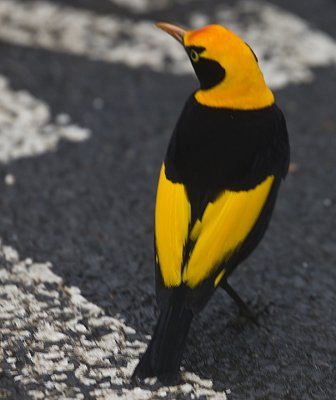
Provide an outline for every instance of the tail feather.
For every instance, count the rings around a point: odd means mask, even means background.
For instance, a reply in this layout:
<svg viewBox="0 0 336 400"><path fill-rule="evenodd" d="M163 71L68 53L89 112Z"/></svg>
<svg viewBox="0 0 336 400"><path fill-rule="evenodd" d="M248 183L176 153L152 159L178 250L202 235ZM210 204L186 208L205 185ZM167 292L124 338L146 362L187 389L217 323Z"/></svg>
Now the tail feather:
<svg viewBox="0 0 336 400"><path fill-rule="evenodd" d="M162 309L151 340L146 351L141 358L133 374L132 379L134 381L140 380L151 376L157 376L160 381L166 384L173 383L177 376L190 325L193 317L193 312L182 305L175 305L169 304L163 309Z"/></svg>

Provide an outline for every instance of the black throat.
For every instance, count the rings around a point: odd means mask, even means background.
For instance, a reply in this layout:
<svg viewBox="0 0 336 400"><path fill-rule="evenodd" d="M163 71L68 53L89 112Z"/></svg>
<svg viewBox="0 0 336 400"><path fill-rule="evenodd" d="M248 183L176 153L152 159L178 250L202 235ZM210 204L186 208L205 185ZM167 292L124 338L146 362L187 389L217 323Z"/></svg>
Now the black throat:
<svg viewBox="0 0 336 400"><path fill-rule="evenodd" d="M199 61L193 65L196 74L199 80L201 89L206 90L211 88L217 85L225 79L226 72L224 68L216 61L200 57Z"/></svg>

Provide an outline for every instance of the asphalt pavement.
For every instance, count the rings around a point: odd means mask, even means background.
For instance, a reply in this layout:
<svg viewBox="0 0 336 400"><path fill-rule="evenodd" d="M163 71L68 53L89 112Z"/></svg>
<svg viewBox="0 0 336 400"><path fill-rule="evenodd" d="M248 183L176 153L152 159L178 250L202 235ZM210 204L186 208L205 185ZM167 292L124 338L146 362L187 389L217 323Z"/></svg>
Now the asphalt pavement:
<svg viewBox="0 0 336 400"><path fill-rule="evenodd" d="M336 171L335 166L336 132L336 4L333 0L281 1L218 1L180 0L155 2L148 0L0 0L0 391L0 399L198 399L299 399L334 400L336 391ZM167 142L186 98L198 86L183 52L174 41L152 25L159 20L194 27L213 22L226 24L245 38L257 54L280 107L286 115L292 151L292 170L282 186L271 225L261 245L235 272L231 279L232 284L258 316L259 326L239 318L236 305L220 289L193 323L183 361L181 383L168 389L152 379L141 388L131 388L129 378L152 333L157 314L154 287L153 244L153 216L157 178Z"/></svg>

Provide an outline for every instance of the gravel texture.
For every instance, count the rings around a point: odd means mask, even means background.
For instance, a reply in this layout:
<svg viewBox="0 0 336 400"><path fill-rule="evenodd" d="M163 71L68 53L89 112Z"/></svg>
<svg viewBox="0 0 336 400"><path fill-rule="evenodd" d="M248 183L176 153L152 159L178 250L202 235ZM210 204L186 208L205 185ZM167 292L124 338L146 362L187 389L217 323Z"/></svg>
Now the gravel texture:
<svg viewBox="0 0 336 400"><path fill-rule="evenodd" d="M330 23L330 15L336 15L336 6L332 0L297 2L292 7L289 2L256 3L263 11L256 16L256 4L246 8L246 3L227 2L224 10L220 1L204 4L198 0L165 2L159 6L147 0L129 1L33 1L1 0L0 5L0 283L0 399L81 399L148 398L271 399L334 399L336 391L336 268L336 222L335 164L336 128L334 84L335 80L336 24ZM252 257L238 268L230 281L258 315L259 327L239 318L236 307L224 292L218 291L192 325L184 358L181 383L173 388L162 387L154 380L141 388L131 388L128 382L133 367L149 339L156 317L153 269L153 216L156 180L166 144L185 99L195 87L195 78L179 65L178 48L150 25L158 19L186 25L203 21L227 19L257 42L276 91L277 102L286 114L295 166L282 187L273 220L264 240ZM111 21L124 28L112 39L130 55L113 60L113 47L107 40ZM278 18L272 35L272 10L278 10ZM123 32L133 25L132 34L141 38L131 39ZM47 24L43 18L45 10L54 10ZM269 52L278 41L281 52ZM62 42L57 30L61 26L65 36ZM265 34L253 37L259 26ZM79 50L69 42L76 37ZM280 35L280 21L286 35Z"/></svg>

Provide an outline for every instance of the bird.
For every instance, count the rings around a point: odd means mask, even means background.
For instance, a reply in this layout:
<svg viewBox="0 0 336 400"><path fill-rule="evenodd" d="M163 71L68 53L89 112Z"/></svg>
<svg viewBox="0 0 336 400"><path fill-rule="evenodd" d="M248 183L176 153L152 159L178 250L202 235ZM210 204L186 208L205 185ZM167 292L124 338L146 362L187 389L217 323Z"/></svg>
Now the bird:
<svg viewBox="0 0 336 400"><path fill-rule="evenodd" d="M265 82L256 54L246 42L226 27L219 25L210 25L194 30L187 30L169 23L160 22L155 25L176 39L185 49L199 82L199 88L189 96L175 126L160 170L156 196L154 238L155 242L155 282L159 316L152 337L131 378L133 383L140 384L148 377L157 377L161 383L171 385L178 381L180 365L190 326L194 316L202 310L210 298L219 287L223 288L245 314L251 315L249 308L227 280L238 265L251 254L262 238L269 224L281 182L286 176L289 167L290 149L285 117L275 102L274 95Z"/></svg>

